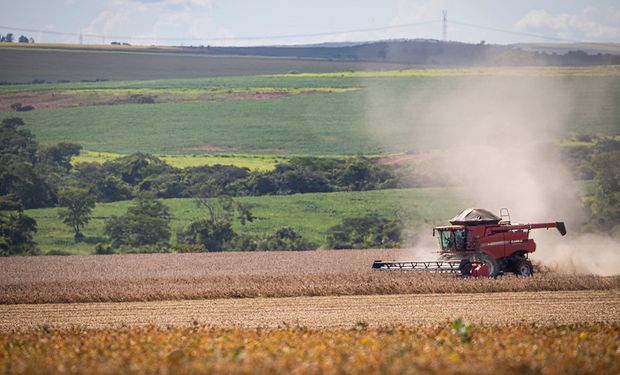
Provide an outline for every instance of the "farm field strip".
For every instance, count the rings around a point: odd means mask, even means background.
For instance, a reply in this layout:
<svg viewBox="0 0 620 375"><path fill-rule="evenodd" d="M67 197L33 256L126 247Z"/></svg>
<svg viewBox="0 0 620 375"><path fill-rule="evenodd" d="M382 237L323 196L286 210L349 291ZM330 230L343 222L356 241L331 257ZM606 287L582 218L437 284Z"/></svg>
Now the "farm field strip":
<svg viewBox="0 0 620 375"><path fill-rule="evenodd" d="M254 171L272 171L278 163L286 161L289 157L283 157L272 155L231 154L192 154L188 155L155 155L171 166L177 168L185 168L209 165L229 165L248 169ZM102 163L126 156L126 154L82 150L80 155L73 157L71 161L73 165L80 163Z"/></svg>
<svg viewBox="0 0 620 375"><path fill-rule="evenodd" d="M173 103L194 102L206 102L228 100L266 100L288 96L334 93L342 93L357 90L353 88L325 87L249 87L243 88L205 87L203 88L146 88L134 89L130 88L70 89L52 89L44 91L40 91L0 94L0 112L12 112L14 103L32 106L37 110L106 105L133 104ZM150 100L145 103L139 100Z"/></svg>
<svg viewBox="0 0 620 375"><path fill-rule="evenodd" d="M5 271L0 274L0 304L45 303L156 301L167 300L312 296L367 295L480 293L534 291L605 290L620 289L620 277L605 277L549 273L537 274L531 278L519 278L509 275L497 279L471 278L464 279L455 275L417 272L385 272L370 269L373 259L410 258L406 251L382 250L337 250L304 252L255 252L192 254L165 254L70 257L31 257L0 259L0 267Z"/></svg>
<svg viewBox="0 0 620 375"><path fill-rule="evenodd" d="M22 329L42 326L59 327L80 326L90 328L154 325L164 326L169 325L186 326L197 324L224 328L233 326L250 327L276 327L286 324L320 328L331 327L353 327L358 321L373 326L396 325L400 324L410 326L433 325L460 317L474 323L495 324L534 323L540 325L551 325L585 323L620 323L620 289L604 291L578 291L475 294L433 294L417 295L309 297L237 299L194 300L150 302L18 305L0 305L0 329Z"/></svg>
<svg viewBox="0 0 620 375"><path fill-rule="evenodd" d="M430 121L427 111L411 111L410 108L432 108L435 98L450 94L454 87L484 85L485 77L472 76L462 77L343 78L333 77L270 77L262 76L188 83L188 89L211 87L218 90L243 90L254 87L273 88L274 92L260 94L271 100L225 100L201 102L173 102L144 105L124 104L35 110L19 113L39 141L46 144L69 141L81 144L87 150L120 153L140 151L161 154L195 153L199 147L218 147L233 153L260 154L292 154L341 155L397 153L438 149L442 144L440 134L454 126L450 121ZM529 95L527 80L551 96L558 85L574 98L574 105L566 106L553 102L547 103L567 119L565 126L541 141L553 142L574 133L618 135L617 121L620 111L613 104L620 95L618 81L620 77L577 76L522 77L508 76L495 78L504 88L520 84L522 95ZM155 82L132 83L134 89L151 89L162 86L174 86L181 82ZM127 89L124 83L103 82L100 88ZM282 95L277 93L302 89L313 95ZM402 114L402 121L395 127L387 113ZM316 91L312 88L328 88L333 91ZM4 113L2 117L14 116L16 113ZM533 101L523 106L536 106ZM250 92L240 96L258 94ZM137 145L134 139L141 139Z"/></svg>
<svg viewBox="0 0 620 375"><path fill-rule="evenodd" d="M56 329L46 326L0 333L0 347L4 348L0 360L0 372L22 374L56 373L91 374L147 373L154 374L201 373L267 374L280 373L337 374L382 373L390 374L447 373L470 374L490 373L513 374L556 374L573 373L606 374L619 372L617 344L620 333L620 323L595 323L549 326L530 324L468 325L454 321L436 325L411 327L399 325L368 327L361 322L346 328L310 328L297 325L274 328L217 328L195 325L188 327L160 327L156 326L91 329L76 327Z"/></svg>

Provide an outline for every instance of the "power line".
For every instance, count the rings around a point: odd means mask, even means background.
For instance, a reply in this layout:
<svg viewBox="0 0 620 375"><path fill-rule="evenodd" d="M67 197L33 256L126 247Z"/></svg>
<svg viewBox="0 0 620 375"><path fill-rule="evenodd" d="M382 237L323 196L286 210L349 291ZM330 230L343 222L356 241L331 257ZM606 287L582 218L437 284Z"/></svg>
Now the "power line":
<svg viewBox="0 0 620 375"><path fill-rule="evenodd" d="M450 24L451 23L464 26L473 28L504 33L537 38L542 39L558 41L564 42L579 43L584 43L584 41L574 40L548 36L537 34L522 32L506 30L497 28L478 25L468 23L454 20L450 20Z"/></svg>
<svg viewBox="0 0 620 375"><path fill-rule="evenodd" d="M97 38L119 39L132 40L149 40L172 41L237 41L250 40L273 39L285 39L324 36L379 31L412 27L439 22L442 20L431 20L412 23L371 28L348 30L327 32L303 34L271 35L267 36L224 37L217 38L173 37L141 36L108 35L75 33L58 31L52 31L36 29L22 28L0 25L0 29L4 29L17 31L68 36L79 36Z"/></svg>
<svg viewBox="0 0 620 375"><path fill-rule="evenodd" d="M10 26L0 25L0 29L15 31L67 36L77 36L81 42L83 37L107 39L134 40L183 41L201 41L205 42L214 41L240 41L270 39L274 40L283 39L315 37L379 31L412 27L442 22L442 36L444 41L447 41L447 29L448 23L478 29L528 37L559 42L582 43L589 43L584 41L556 37L545 35L507 30L493 27L478 25L456 20L447 20L447 11L442 11L442 19L440 19L416 22L412 23L370 28L301 34L274 35L212 38L175 37L141 36L111 35L75 33L62 31L57 31L14 27ZM614 43L595 43L599 45L611 45Z"/></svg>

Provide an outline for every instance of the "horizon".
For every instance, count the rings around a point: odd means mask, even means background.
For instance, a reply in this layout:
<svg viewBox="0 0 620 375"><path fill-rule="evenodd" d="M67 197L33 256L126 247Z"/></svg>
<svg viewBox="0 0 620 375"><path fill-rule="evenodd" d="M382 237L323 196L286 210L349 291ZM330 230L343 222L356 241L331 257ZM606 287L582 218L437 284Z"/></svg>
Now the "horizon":
<svg viewBox="0 0 620 375"><path fill-rule="evenodd" d="M40 43L106 45L113 41L135 45L184 46L210 45L238 47L308 45L331 43L357 43L398 39L426 39L443 40L442 10L447 10L447 41L477 44L484 40L487 44L553 43L591 43L620 44L620 6L609 0L563 2L552 0L494 4L484 0L457 1L453 0L389 0L381 3L374 0L330 2L320 0L310 5L297 1L267 0L257 3L240 0L124 0L91 1L57 0L48 1L26 0L18 3L6 4L0 17L0 33L14 33L17 37L22 33Z"/></svg>

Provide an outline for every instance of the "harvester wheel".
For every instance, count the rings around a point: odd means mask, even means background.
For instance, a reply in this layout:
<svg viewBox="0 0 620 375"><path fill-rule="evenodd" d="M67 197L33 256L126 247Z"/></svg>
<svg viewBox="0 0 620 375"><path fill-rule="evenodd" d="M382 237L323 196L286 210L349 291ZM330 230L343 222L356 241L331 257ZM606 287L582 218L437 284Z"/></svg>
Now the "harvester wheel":
<svg viewBox="0 0 620 375"><path fill-rule="evenodd" d="M460 270L462 276L466 276L470 275L472 268L472 263L468 260L470 259L462 259L460 264L459 267L459 272Z"/></svg>
<svg viewBox="0 0 620 375"><path fill-rule="evenodd" d="M494 258L489 255L484 253L481 253L475 256L475 262L481 263L487 267L488 273L488 277L493 277L493 278L497 277L500 273L500 267L498 262Z"/></svg>
<svg viewBox="0 0 620 375"><path fill-rule="evenodd" d="M512 272L519 277L529 277L533 275L533 267L531 262L527 259L518 257L519 258L514 259L512 266Z"/></svg>

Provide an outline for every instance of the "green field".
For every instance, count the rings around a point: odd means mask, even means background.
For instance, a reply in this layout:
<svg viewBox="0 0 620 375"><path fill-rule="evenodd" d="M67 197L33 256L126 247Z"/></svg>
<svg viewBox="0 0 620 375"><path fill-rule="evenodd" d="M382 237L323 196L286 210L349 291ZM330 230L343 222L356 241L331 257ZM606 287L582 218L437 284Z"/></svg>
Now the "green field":
<svg viewBox="0 0 620 375"><path fill-rule="evenodd" d="M206 153L195 148L216 148L227 154L321 154L342 155L391 153L442 147L442 135L451 134L457 120L429 114L430 109L443 99L464 106L462 119L467 119L467 106L481 106L480 100L486 100L499 130L503 126L516 126L503 123L503 112L493 114L494 100L498 100L500 106L508 106L506 112L531 113L543 129L548 119L535 117L540 111L550 111L553 121L562 121L562 126L552 130L550 136L556 140L575 134L620 135L620 79L610 67L608 76L587 75L497 76L492 79L493 87L503 87L498 94L483 91L489 86L488 77L471 75L455 76L437 74L432 76L391 76L317 75L260 76L141 82L107 82L83 84L58 84L56 90L86 89L163 89L172 90L198 88L233 89L255 87L274 89L357 88L353 91L288 96L266 100L230 100L139 105L135 104L94 106L42 110L20 113L40 142L49 144L64 141L78 142L91 151L126 153L140 151L169 155ZM466 93L462 103L457 94L462 91ZM4 113L1 117L13 116L15 113Z"/></svg>
<svg viewBox="0 0 620 375"><path fill-rule="evenodd" d="M288 159L274 155L262 155L242 154L228 155L224 154L214 155L200 155L193 154L189 155L156 155L172 167L179 168L185 168L202 166L206 165L210 166L217 165L229 165L248 169L252 171L270 171L274 169L277 164L285 161ZM79 155L72 158L72 164L75 165L81 163L102 163L122 157L127 155L114 153L104 152L82 151Z"/></svg>
<svg viewBox="0 0 620 375"><path fill-rule="evenodd" d="M244 226L236 224L236 229L245 234L261 236L281 226L290 226L297 230L305 238L319 245L324 245L326 229L339 223L345 217L361 216L374 213L392 218L396 211L401 211L411 228L416 228L420 236L431 235L426 229L434 224L444 223L464 206L458 197L458 191L447 188L423 188L361 192L301 194L286 196L239 197L240 202L250 204L256 217L255 221ZM73 240L73 235L69 227L62 224L57 215L59 209L53 208L29 210L25 212L37 221L39 230L35 236L35 240L43 252L55 249L70 252L74 254L92 254L97 243L106 241L103 234L104 220L112 215L122 215L128 207L132 205L131 201L110 203L98 203L93 213L91 222L85 230L86 241L76 244ZM172 223L173 233L184 227L192 220L207 215L204 209L198 209L193 199L168 199L164 201L170 208L173 219Z"/></svg>

